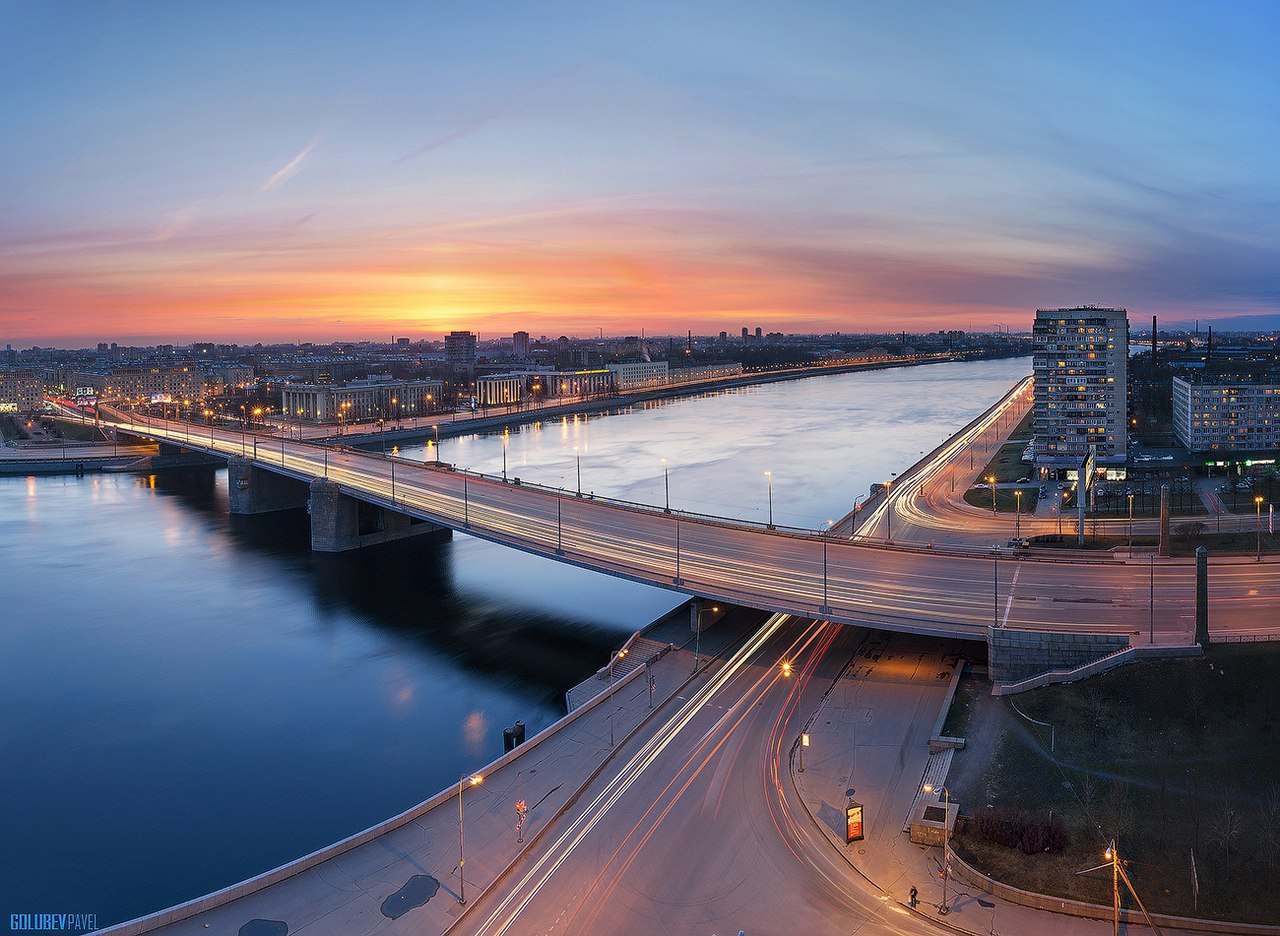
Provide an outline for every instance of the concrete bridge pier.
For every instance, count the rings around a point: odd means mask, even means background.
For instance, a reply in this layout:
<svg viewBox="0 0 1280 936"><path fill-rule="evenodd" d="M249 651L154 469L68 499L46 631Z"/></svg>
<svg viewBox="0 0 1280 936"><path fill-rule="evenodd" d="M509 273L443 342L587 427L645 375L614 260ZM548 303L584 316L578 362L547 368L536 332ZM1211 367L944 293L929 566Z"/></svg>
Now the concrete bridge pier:
<svg viewBox="0 0 1280 936"><path fill-rule="evenodd" d="M304 507L307 503L308 490L305 482L256 467L250 458L234 457L227 458L228 470L229 512L233 515L250 515Z"/></svg>
<svg viewBox="0 0 1280 936"><path fill-rule="evenodd" d="M312 550L319 552L340 552L430 533L443 540L451 539L451 530L378 505L365 502L342 493L337 483L323 478L318 478L311 482L308 506L311 518Z"/></svg>

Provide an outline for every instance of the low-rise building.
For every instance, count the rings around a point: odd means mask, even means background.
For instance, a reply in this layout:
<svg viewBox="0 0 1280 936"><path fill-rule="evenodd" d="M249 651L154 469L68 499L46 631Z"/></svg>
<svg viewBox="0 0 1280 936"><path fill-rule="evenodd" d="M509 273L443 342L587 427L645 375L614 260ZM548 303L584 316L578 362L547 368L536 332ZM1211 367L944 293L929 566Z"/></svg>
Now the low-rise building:
<svg viewBox="0 0 1280 936"><path fill-rule="evenodd" d="M118 367L103 371L79 372L72 375L71 384L77 388L92 388L103 402L147 403L160 400L169 401L197 402L204 399L206 378L203 370L193 365L178 365Z"/></svg>
<svg viewBox="0 0 1280 936"><path fill-rule="evenodd" d="M1173 429L1179 441L1191 452L1258 452L1280 448L1280 383L1274 378L1240 378L1234 381L1210 375L1172 378Z"/></svg>
<svg viewBox="0 0 1280 936"><path fill-rule="evenodd" d="M651 362L645 361L609 363L606 368L614 377L614 384L618 390L623 391L647 387L662 386L666 384L669 371L668 363L664 361Z"/></svg>
<svg viewBox="0 0 1280 936"><path fill-rule="evenodd" d="M439 405L444 388L443 380L397 380L387 377L353 380L344 384L286 384L282 389L282 409L286 418L318 423L334 423L357 420L406 418L433 412Z"/></svg>
<svg viewBox="0 0 1280 936"><path fill-rule="evenodd" d="M475 382L477 403L482 406L509 405L522 402L526 398L527 375L520 373L486 375L477 377Z"/></svg>
<svg viewBox="0 0 1280 936"><path fill-rule="evenodd" d="M709 364L673 369L668 373L667 383L671 385L690 383L739 375L743 372L742 363L729 363Z"/></svg>

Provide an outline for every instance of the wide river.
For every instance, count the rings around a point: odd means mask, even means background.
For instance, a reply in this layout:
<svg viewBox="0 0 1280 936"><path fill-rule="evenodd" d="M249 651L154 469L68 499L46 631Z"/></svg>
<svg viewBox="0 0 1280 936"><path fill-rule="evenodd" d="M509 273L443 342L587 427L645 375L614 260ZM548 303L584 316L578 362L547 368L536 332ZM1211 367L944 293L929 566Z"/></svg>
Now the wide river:
<svg viewBox="0 0 1280 936"><path fill-rule="evenodd" d="M563 714L563 691L602 664L625 635L681 603L683 596L558 564L459 534L448 544L403 543L339 556L312 555L304 512L235 519L226 514L226 473L222 470L184 478L115 475L0 479L0 923L12 913L96 913L104 926L211 891L304 854L409 807L501 754L501 728L523 718L531 735ZM606 416L565 420L443 442L442 459L485 472L507 474L574 490L580 466L583 491L662 505L666 459L672 507L734 517L765 520L770 472L776 523L818 528L982 411L1031 369L1026 358L810 378L667 402ZM420 446L399 454L422 460Z"/></svg>

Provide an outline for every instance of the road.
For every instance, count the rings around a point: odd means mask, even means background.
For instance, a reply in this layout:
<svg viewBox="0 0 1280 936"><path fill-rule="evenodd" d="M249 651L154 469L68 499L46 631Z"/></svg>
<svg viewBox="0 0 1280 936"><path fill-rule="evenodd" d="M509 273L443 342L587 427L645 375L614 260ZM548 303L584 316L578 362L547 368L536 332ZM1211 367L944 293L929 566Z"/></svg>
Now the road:
<svg viewBox="0 0 1280 936"><path fill-rule="evenodd" d="M983 547L1005 543L1019 531L1022 537L1057 534L1061 530L1073 535L1078 529L1078 513L1071 505L1066 508L1060 524L1057 515L1035 514L1036 501L1030 501L1020 518L1009 512L999 514L966 502L963 497L1032 407L1031 377L1017 384L998 404L892 483L888 500L858 522L856 534L861 540L923 545L971 545ZM1087 531L1124 537L1131 527L1127 517L1086 518ZM1215 520L1215 530L1253 532L1259 521L1254 514L1227 515ZM1134 536L1151 537L1158 534L1158 518L1137 518L1131 523ZM1174 518L1174 524L1197 518ZM1026 465L1027 475L1033 475L1034 466Z"/></svg>
<svg viewBox="0 0 1280 936"><path fill-rule="evenodd" d="M566 934L764 933L849 934L932 933L936 931L861 880L804 815L786 769L793 717L811 709L866 635L858 630L793 619L773 623L697 691L691 694L647 741L615 754L612 769L584 792L577 810L561 818L541 847L487 892L449 932L480 936Z"/></svg>
<svg viewBox="0 0 1280 936"><path fill-rule="evenodd" d="M1144 634L1153 629L1156 642L1186 642L1191 632L1195 569L1186 562L1160 563L1155 569L1154 603L1147 563L1037 561L1009 551L893 547L827 535L767 529L759 524L720 521L545 488L348 449L343 450L182 424L158 422L136 429L151 438L168 438L194 449L253 458L262 467L305 480L327 477L353 496L523 550L609 574L738 605L906 632L984 639L988 625ZM1280 578L1270 574L1271 564L1218 562L1211 573L1211 625L1215 634L1258 634L1280 625Z"/></svg>

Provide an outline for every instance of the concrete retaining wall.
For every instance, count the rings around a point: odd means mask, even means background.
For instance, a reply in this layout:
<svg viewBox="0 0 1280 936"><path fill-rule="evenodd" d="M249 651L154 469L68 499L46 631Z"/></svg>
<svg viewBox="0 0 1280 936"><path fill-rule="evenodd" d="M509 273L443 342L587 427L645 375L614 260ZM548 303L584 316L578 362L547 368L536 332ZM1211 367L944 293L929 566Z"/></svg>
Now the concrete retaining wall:
<svg viewBox="0 0 1280 936"><path fill-rule="evenodd" d="M1050 670L1073 670L1129 647L1128 635L1009 629L1011 628L988 628L988 641L990 676L993 683L1014 683Z"/></svg>
<svg viewBox="0 0 1280 936"><path fill-rule="evenodd" d="M96 931L95 936L136 936L188 918L257 892L342 854L409 823L457 796L457 784L452 784L429 799L379 824L282 866L221 890L152 914ZM644 673L643 668L635 670L615 683L613 692L602 693L537 734L524 743L477 771L488 776L546 740Z"/></svg>
<svg viewBox="0 0 1280 936"><path fill-rule="evenodd" d="M931 754L936 753L948 748L961 749L965 747L966 742L964 738L944 736L942 733L960 681L968 662L962 659L958 661L949 683L948 689L936 721L929 742L929 749Z"/></svg>

